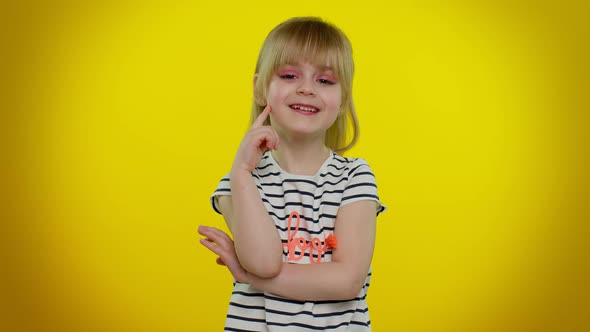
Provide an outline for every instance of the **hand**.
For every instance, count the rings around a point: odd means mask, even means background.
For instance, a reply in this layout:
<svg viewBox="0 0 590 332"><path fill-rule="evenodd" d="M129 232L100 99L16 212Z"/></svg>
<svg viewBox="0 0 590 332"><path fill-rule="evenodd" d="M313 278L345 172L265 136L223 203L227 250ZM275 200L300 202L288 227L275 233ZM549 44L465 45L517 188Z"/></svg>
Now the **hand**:
<svg viewBox="0 0 590 332"><path fill-rule="evenodd" d="M201 239L200 238L200 243L219 256L216 260L217 264L227 266L232 275L237 282L248 283L248 273L241 265L237 257L235 250L234 243L230 237L224 232L216 228L201 225L198 229L198 233L206 237Z"/></svg>
<svg viewBox="0 0 590 332"><path fill-rule="evenodd" d="M271 111L271 106L267 105L263 111L254 122L251 128L246 134L239 147L232 167L232 171L237 170L243 170L249 172L249 173L253 171L260 159L263 153L268 150L276 150L279 145L279 137L275 130L270 126L263 126Z"/></svg>

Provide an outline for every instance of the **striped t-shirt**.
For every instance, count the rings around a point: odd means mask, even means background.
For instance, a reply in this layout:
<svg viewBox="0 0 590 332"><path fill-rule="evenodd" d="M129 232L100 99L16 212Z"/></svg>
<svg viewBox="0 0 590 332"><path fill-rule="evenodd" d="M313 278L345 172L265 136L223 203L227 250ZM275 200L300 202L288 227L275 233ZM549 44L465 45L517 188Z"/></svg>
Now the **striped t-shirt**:
<svg viewBox="0 0 590 332"><path fill-rule="evenodd" d="M293 175L283 171L268 150L263 155L252 174L264 205L274 222L283 244L283 262L305 264L331 261L332 250L326 243L325 239L334 232L335 222L339 207L360 200L372 200L378 203L377 215L385 210L385 206L379 201L375 177L365 160L358 158L345 158L333 152L314 176ZM368 271L365 284L354 299L343 301L301 301L284 298L268 292L264 292L244 283L234 283L226 320L225 331L314 331L318 330L337 331L370 331L371 327L366 298L372 271ZM222 178L211 198L212 207L220 214L216 201L216 196L231 195L229 177L228 175ZM301 246L302 243L314 245Z"/></svg>

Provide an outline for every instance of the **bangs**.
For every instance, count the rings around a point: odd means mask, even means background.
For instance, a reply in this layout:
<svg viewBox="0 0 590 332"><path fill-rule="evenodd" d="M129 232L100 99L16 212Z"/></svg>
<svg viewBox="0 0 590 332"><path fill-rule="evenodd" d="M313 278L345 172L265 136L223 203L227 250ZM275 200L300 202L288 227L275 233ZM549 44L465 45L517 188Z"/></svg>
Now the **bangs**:
<svg viewBox="0 0 590 332"><path fill-rule="evenodd" d="M276 71L280 66L288 64L296 64L300 62L307 62L321 68L327 66L331 68L339 79L346 76L344 72L344 62L342 58L343 51L342 46L338 41L340 37L329 33L331 31L323 31L316 29L308 29L308 31L301 29L287 39L276 44L275 57L270 68L272 72Z"/></svg>
<svg viewBox="0 0 590 332"><path fill-rule="evenodd" d="M308 62L319 67L329 66L340 81L348 81L352 80L353 70L352 51L348 40L341 31L319 20L307 20L303 21L292 20L280 25L269 34L267 41L262 49L257 67L257 73L262 74L266 83L281 65L296 64L300 62ZM266 61L261 63L262 58Z"/></svg>

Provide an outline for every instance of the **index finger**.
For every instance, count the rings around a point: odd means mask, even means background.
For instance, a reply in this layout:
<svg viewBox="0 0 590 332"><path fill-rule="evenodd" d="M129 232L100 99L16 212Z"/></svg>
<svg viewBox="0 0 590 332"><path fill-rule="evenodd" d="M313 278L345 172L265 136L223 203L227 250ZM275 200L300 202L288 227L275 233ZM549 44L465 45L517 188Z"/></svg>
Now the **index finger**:
<svg viewBox="0 0 590 332"><path fill-rule="evenodd" d="M254 128L261 127L264 123L267 118L271 110L271 106L269 105L267 105L263 111L256 119L252 125L251 129L252 128Z"/></svg>

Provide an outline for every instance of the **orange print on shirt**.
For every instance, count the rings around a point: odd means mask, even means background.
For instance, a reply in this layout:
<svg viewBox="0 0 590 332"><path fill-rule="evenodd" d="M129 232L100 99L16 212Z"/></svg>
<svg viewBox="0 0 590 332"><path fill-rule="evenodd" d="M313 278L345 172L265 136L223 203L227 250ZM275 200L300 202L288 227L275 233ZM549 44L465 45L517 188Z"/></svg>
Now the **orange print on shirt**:
<svg viewBox="0 0 590 332"><path fill-rule="evenodd" d="M298 212L294 211L290 213L288 220L287 237L288 239L286 244L282 245L288 248L288 261L299 261L304 255L307 250L310 258L310 262L316 264L321 262L322 254L329 250L327 248L336 248L337 244L336 238L334 234L331 234L327 237L324 236L324 245L321 244L322 241L317 237L313 237L309 242L302 237L295 237L299 229L301 221L301 218ZM291 229L294 216L296 220L295 230ZM298 255L294 252L297 247L301 251ZM317 253L317 258L313 257L314 249Z"/></svg>

